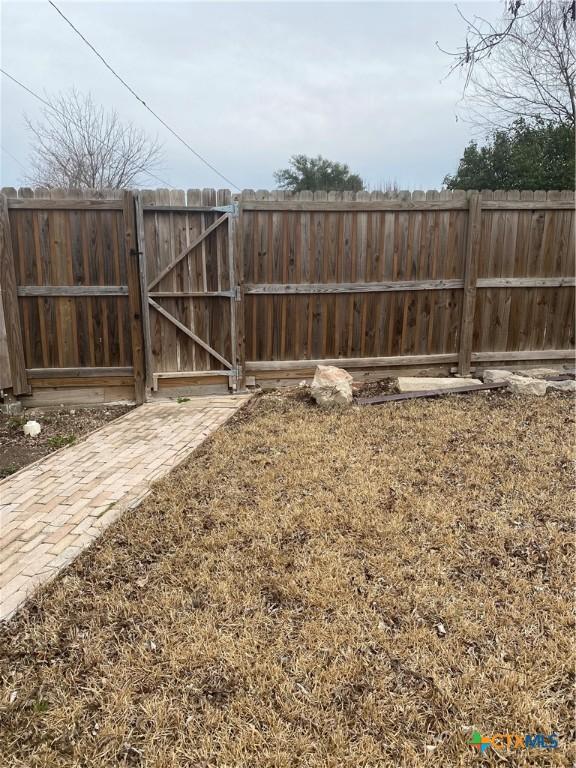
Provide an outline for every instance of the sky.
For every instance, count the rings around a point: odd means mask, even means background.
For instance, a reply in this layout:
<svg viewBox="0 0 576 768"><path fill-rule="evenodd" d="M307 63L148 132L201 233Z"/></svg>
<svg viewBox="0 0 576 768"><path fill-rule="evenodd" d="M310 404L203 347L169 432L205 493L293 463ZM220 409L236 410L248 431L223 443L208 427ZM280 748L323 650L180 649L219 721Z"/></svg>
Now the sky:
<svg viewBox="0 0 576 768"><path fill-rule="evenodd" d="M452 2L136 2L55 2L117 71L156 112L238 188L274 189L273 171L286 166L292 154L319 155L345 163L362 176L369 189L383 188L387 181L396 181L401 189L439 189L446 174L455 171L465 145L475 136L473 127L457 116L463 80L457 75L446 78L450 61L435 45L452 50L463 43L466 26ZM163 142L163 157L156 173L176 188L231 187L168 133L118 81L47 2L1 0L1 64L4 69L40 95L77 88ZM0 74L1 135L0 186L19 186L25 183L31 142L23 117L39 118L41 104ZM502 1L462 3L464 13L496 18L502 10ZM142 186L161 186L150 178Z"/></svg>

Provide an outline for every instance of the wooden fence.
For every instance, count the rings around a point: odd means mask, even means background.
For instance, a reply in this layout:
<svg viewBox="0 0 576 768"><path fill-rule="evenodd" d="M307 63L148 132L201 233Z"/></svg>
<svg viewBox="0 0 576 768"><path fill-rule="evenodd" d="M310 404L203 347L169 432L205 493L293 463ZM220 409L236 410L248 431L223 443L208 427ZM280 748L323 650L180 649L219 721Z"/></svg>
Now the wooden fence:
<svg viewBox="0 0 576 768"><path fill-rule="evenodd" d="M281 192L249 191L234 196L227 190L115 192L101 196L58 191L5 189L0 220L0 389L58 401L65 387L74 397L95 402L145 396L146 390L244 386L247 376L266 385L311 375L317 362L335 363L367 378L408 370L468 373L484 366L574 363L574 192L413 192L391 197L381 193L301 193L293 197Z"/></svg>
<svg viewBox="0 0 576 768"><path fill-rule="evenodd" d="M457 364L461 373L469 373L471 365L489 362L564 360L571 357L574 341L574 192L416 192L387 200L379 195L306 194L307 199L280 201L247 199L241 205L246 308L247 370L267 375L271 371L301 371L310 367L309 361L346 359L345 367Z"/></svg>

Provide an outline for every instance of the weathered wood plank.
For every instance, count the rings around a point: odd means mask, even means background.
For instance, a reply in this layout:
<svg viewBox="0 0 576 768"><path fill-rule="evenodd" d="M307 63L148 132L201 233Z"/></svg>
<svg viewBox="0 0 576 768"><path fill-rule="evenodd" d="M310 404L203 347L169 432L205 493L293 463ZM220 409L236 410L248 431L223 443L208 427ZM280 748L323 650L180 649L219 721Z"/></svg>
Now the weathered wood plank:
<svg viewBox="0 0 576 768"><path fill-rule="evenodd" d="M241 211L267 211L271 210L328 212L345 211L357 212L368 211L391 211L463 209L467 208L467 202L459 200L454 201L434 200L369 200L323 200L316 198L312 200L296 200L274 201L267 200L253 201L243 201L240 207Z"/></svg>
<svg viewBox="0 0 576 768"><path fill-rule="evenodd" d="M17 291L18 296L44 296L48 297L65 296L69 297L74 296L82 297L89 296L128 296L128 285L46 285L42 286L38 285L19 285Z"/></svg>
<svg viewBox="0 0 576 768"><path fill-rule="evenodd" d="M434 199L418 200L402 200L398 199L386 200L364 200L346 201L320 200L316 199L311 201L295 200L277 201L265 200L242 202L240 207L244 211L268 210L297 211L373 211L446 210L464 210L469 206L465 199L453 198L449 200ZM547 200L543 201L509 200L486 201L485 206L487 210L574 210L576 204L571 200Z"/></svg>
<svg viewBox="0 0 576 768"><path fill-rule="evenodd" d="M183 213L214 213L216 209L212 206L192 205L184 205L170 204L166 205L160 204L156 205L152 203L148 203L143 206L143 211L147 212L150 211L164 212Z"/></svg>
<svg viewBox="0 0 576 768"><path fill-rule="evenodd" d="M314 294L347 293L373 293L403 291L459 289L463 287L464 281L460 279L453 279L449 280L398 280L383 282L319 283L304 283L294 284L286 283L266 284L262 283L258 284L250 283L245 285L245 294L264 294L268 295L275 294L281 295L286 294Z"/></svg>
<svg viewBox="0 0 576 768"><path fill-rule="evenodd" d="M151 291L147 293L150 298L229 298L233 298L237 295L235 290L224 290L222 291Z"/></svg>
<svg viewBox="0 0 576 768"><path fill-rule="evenodd" d="M572 348L555 350L550 349L534 350L510 351L497 351L491 352L485 351L472 353L472 362L484 362L534 360L546 360L565 359L576 360L576 350Z"/></svg>
<svg viewBox="0 0 576 768"><path fill-rule="evenodd" d="M145 399L145 373L144 340L142 320L142 306L136 225L136 215L133 192L126 191L123 196L123 207L125 243L127 264L127 272L129 291L130 322L132 350L132 362L136 403L143 403Z"/></svg>
<svg viewBox="0 0 576 768"><path fill-rule="evenodd" d="M287 360L247 361L246 370L250 372L263 371L282 371L297 370L305 368L313 368L318 365L327 365L348 368L363 368L393 366L446 364L456 362L458 358L456 354L436 354L434 355L413 355L364 358L340 358L301 360Z"/></svg>
<svg viewBox="0 0 576 768"><path fill-rule="evenodd" d="M237 372L237 386L239 391L245 390L246 386L246 304L244 292L245 254L243 246L244 238L241 218L237 215L233 230L234 240L233 244L234 254L235 281L237 289L237 296L236 307L232 309L236 315L236 357L235 364Z"/></svg>
<svg viewBox="0 0 576 768"><path fill-rule="evenodd" d="M228 223L228 235L226 245L228 264L228 284L232 295L229 307L230 315L230 336L233 367L237 372L234 389L242 391L245 387L245 371L244 360L240 360L240 355L244 349L243 345L239 346L239 335L238 326L239 320L238 313L243 309L241 288L237 286L238 280L237 253L238 231L238 217L230 216Z"/></svg>
<svg viewBox="0 0 576 768"><path fill-rule="evenodd" d="M125 377L129 377L133 375L133 366L127 367L87 367L57 368L35 368L27 369L28 378L35 379L74 378Z"/></svg>
<svg viewBox="0 0 576 768"><path fill-rule="evenodd" d="M10 365L12 389L14 395L26 394L31 391L27 380L23 341L20 324L14 258L7 201L5 195L0 195L0 289L2 297L1 305L3 309L7 348Z"/></svg>
<svg viewBox="0 0 576 768"><path fill-rule="evenodd" d="M511 199L501 200L483 201L483 207L487 210L505 210L509 211L516 210L575 210L575 205L574 199L570 200L537 200L531 201L518 199L514 200Z"/></svg>
<svg viewBox="0 0 576 768"><path fill-rule="evenodd" d="M152 348L150 322L150 313L148 301L148 287L147 272L146 249L142 195L137 192L134 195L136 238L138 257L139 276L142 310L142 326L144 345L145 377L145 387L150 390L153 386L153 368L154 362L152 352Z"/></svg>
<svg viewBox="0 0 576 768"><path fill-rule="evenodd" d="M384 403L422 398L426 398L457 394L471 393L479 391L496 389L505 387L506 383L502 382L485 384L465 385L458 387L424 390L410 392L396 393L369 398L358 398L355 402L359 405L376 405Z"/></svg>
<svg viewBox="0 0 576 768"><path fill-rule="evenodd" d="M7 338L4 316L1 285L0 283L0 389L2 390L7 389L12 387L12 380Z"/></svg>
<svg viewBox="0 0 576 768"><path fill-rule="evenodd" d="M510 278L504 277L498 278L479 278L477 281L477 288L541 288L564 287L572 287L576 286L576 278L572 277L554 277L548 278L512 277Z"/></svg>
<svg viewBox="0 0 576 768"><path fill-rule="evenodd" d="M461 321L459 345L459 360L458 367L460 375L469 375L470 371L476 296L478 263L478 258L480 247L481 225L481 198L479 193L475 192L469 198L469 206L464 277L464 294L461 315Z"/></svg>
<svg viewBox="0 0 576 768"><path fill-rule="evenodd" d="M175 379L200 378L216 376L223 376L227 377L234 376L235 372L233 369L228 369L224 370L216 369L217 370L194 371L177 371L169 372L165 371L157 373L154 373L154 379Z"/></svg>
<svg viewBox="0 0 576 768"><path fill-rule="evenodd" d="M65 210L69 211L74 210L122 210L122 203L120 200L116 201L112 200L100 200L55 198L53 199L36 199L8 198L8 208L12 209L29 210Z"/></svg>

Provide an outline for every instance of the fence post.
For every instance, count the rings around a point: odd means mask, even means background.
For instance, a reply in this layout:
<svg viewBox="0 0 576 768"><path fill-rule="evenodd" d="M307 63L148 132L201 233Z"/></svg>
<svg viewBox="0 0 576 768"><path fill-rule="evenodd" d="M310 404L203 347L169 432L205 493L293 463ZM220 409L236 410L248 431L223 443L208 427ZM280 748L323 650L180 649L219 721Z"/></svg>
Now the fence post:
<svg viewBox="0 0 576 768"><path fill-rule="evenodd" d="M458 361L458 375L463 376L469 376L471 371L471 362L477 282L478 259L480 247L481 231L481 197L479 192L473 191L469 197L469 207L466 246L464 276L459 352Z"/></svg>
<svg viewBox="0 0 576 768"><path fill-rule="evenodd" d="M150 323L150 311L148 299L148 289L146 255L144 231L143 204L141 193L137 192L134 195L134 199L136 223L136 236L142 309L142 325L144 344L145 380L147 395L153 387L153 362L151 338Z"/></svg>
<svg viewBox="0 0 576 768"><path fill-rule="evenodd" d="M145 368L143 323L138 248L138 242L136 224L136 214L134 196L131 191L123 191L123 214L126 254L128 293L132 349L132 359L136 402L141 405L145 400Z"/></svg>
<svg viewBox="0 0 576 768"><path fill-rule="evenodd" d="M27 376L22 335L21 331L13 253L8 210L7 198L3 193L0 197L0 291L2 295L0 306L3 310L9 363L10 365L12 390L14 395L27 394L31 392Z"/></svg>
<svg viewBox="0 0 576 768"><path fill-rule="evenodd" d="M232 342L235 349L235 367L237 371L236 382L236 392L245 392L246 384L245 353L245 338L244 334L245 322L244 268L242 241L240 234L241 228L241 204L237 204L238 208L229 219L229 239L230 261L236 294L231 306L232 318L231 326Z"/></svg>

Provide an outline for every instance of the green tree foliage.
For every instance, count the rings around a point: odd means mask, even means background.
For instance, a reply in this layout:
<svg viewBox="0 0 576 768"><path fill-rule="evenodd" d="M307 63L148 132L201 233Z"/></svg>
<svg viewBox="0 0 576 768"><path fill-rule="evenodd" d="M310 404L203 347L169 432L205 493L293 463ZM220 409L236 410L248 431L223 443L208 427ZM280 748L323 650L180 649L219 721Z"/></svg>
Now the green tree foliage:
<svg viewBox="0 0 576 768"><path fill-rule="evenodd" d="M455 175L446 175L444 182L448 189L524 189L528 190L575 189L575 131L573 125L552 123L539 120L530 125L524 119L517 119L508 130L496 130L483 147L473 141L466 148Z"/></svg>
<svg viewBox="0 0 576 768"><path fill-rule="evenodd" d="M288 168L279 170L274 173L274 177L280 188L292 192L324 190L329 191L360 191L364 189L364 183L359 175L351 173L348 165L342 163L330 161L319 155L315 158L300 154L291 156Z"/></svg>

